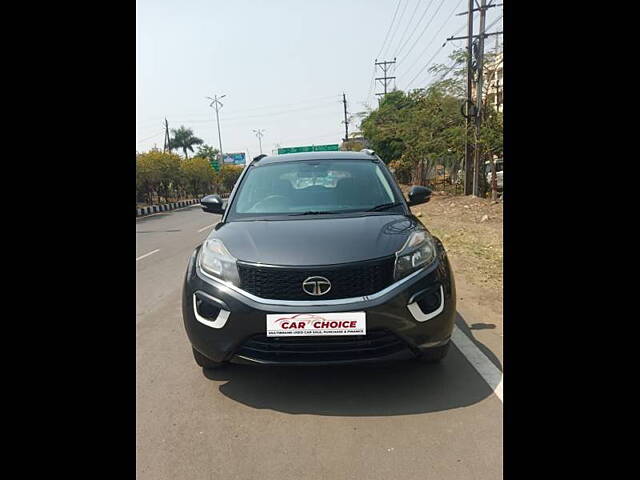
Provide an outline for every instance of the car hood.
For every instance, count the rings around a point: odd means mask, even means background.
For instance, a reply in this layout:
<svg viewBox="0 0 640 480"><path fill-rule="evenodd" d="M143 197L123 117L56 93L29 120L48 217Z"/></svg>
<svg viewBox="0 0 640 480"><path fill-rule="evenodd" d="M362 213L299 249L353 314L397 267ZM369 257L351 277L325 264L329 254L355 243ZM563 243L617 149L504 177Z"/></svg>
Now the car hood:
<svg viewBox="0 0 640 480"><path fill-rule="evenodd" d="M371 215L352 217L300 219L290 220L268 220L238 221L222 224L218 229L211 232L209 238L217 238L221 240L232 255L239 260L256 263L293 266L328 265L360 261L392 255L402 247L409 235L420 223L412 216L393 214L391 215Z"/></svg>

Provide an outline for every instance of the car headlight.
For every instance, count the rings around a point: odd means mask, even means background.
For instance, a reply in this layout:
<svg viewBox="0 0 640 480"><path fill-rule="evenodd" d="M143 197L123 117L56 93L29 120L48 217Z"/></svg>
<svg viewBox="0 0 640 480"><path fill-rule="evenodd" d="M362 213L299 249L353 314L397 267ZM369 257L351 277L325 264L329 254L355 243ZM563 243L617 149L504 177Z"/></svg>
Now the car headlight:
<svg viewBox="0 0 640 480"><path fill-rule="evenodd" d="M407 240L401 250L396 253L396 257L394 279L398 280L433 262L436 256L436 248L432 236L425 230L417 230L412 233Z"/></svg>
<svg viewBox="0 0 640 480"><path fill-rule="evenodd" d="M240 283L240 280L236 262L236 258L233 257L226 248L221 240L217 239L209 239L204 242L200 252L200 266L203 271L224 281L229 281L238 287Z"/></svg>

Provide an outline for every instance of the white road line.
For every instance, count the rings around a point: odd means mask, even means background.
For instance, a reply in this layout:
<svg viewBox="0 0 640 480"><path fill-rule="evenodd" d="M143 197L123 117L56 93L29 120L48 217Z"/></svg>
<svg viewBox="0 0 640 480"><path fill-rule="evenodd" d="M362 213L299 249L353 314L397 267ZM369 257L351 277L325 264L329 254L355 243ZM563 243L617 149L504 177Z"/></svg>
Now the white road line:
<svg viewBox="0 0 640 480"><path fill-rule="evenodd" d="M154 250L141 256L136 258L136 261L140 260L153 254L159 251L159 249L155 249L157 250Z"/></svg>
<svg viewBox="0 0 640 480"><path fill-rule="evenodd" d="M452 337L453 342L482 377L494 392L501 402L503 401L502 384L502 380L503 374L482 352L466 334L459 330L457 326L454 326Z"/></svg>
<svg viewBox="0 0 640 480"><path fill-rule="evenodd" d="M198 230L198 234L199 233L216 225L218 222L215 223L207 226L206 226Z"/></svg>

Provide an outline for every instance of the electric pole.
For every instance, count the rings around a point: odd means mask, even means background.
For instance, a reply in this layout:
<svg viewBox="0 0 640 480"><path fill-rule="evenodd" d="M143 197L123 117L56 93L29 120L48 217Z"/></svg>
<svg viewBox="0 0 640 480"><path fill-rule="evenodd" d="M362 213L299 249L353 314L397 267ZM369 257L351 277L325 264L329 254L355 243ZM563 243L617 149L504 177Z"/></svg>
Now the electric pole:
<svg viewBox="0 0 640 480"><path fill-rule="evenodd" d="M263 129L253 129L252 131L255 133L258 138L260 147L260 154L264 153L262 152L261 139L263 135L265 130Z"/></svg>
<svg viewBox="0 0 640 480"><path fill-rule="evenodd" d="M220 166L222 166L223 160L223 152L222 148L220 128L219 115L219 109L224 105L219 101L226 96L226 94L219 97L218 98L217 94L213 96L215 98L207 97L205 98L212 100L209 107L215 108L219 141Z"/></svg>
<svg viewBox="0 0 640 480"><path fill-rule="evenodd" d="M348 141L348 128L347 107L346 95L343 91L343 96L344 114L345 134L343 141L346 142Z"/></svg>
<svg viewBox="0 0 640 480"><path fill-rule="evenodd" d="M470 125L473 112L472 87L473 76L472 67L472 51L473 29L473 0L468 0L468 26L467 57L467 80L466 119L465 124L466 128L465 137L465 171L464 194L468 195L472 193L472 150L469 137Z"/></svg>
<svg viewBox="0 0 640 480"><path fill-rule="evenodd" d="M482 102L482 84L483 76L482 67L484 52L484 39L491 35L499 35L503 32L485 33L485 24L486 10L503 4L493 4L493 0L487 5L485 0L475 9L473 8L474 0L468 0L468 11L460 14L468 14L468 35L464 37L450 37L446 40L467 39L467 97L465 101L466 105L463 111L466 121L465 150L465 195L479 195L480 155L480 149L478 143L480 133ZM478 35L473 35L473 11L480 11L480 31ZM476 92L477 106L473 100L474 66L473 58L478 76L476 86ZM471 121L475 125L474 138L474 149L469 142ZM478 39L477 43L473 42L474 37Z"/></svg>
<svg viewBox="0 0 640 480"><path fill-rule="evenodd" d="M485 20L486 14L486 0L481 0L480 13L480 22L478 44L478 49L476 61L477 74L476 95L475 136L473 190L473 196L480 196L480 178L482 157L479 142L481 132L481 128L483 109L483 101L482 97L483 89L483 71L484 49Z"/></svg>
<svg viewBox="0 0 640 480"><path fill-rule="evenodd" d="M168 123L167 119L165 117L165 133L164 142L163 153L167 153L166 152L168 149L170 154L171 153L171 149L169 132Z"/></svg>
<svg viewBox="0 0 640 480"><path fill-rule="evenodd" d="M379 67L383 71L383 76L375 78L375 80L382 83L383 87L383 93L376 93L377 96L385 96L388 92L388 86L390 81L396 79L396 76L391 77L387 75L392 65L395 65L396 61L395 57L393 61L383 61L381 62L375 61L375 66Z"/></svg>

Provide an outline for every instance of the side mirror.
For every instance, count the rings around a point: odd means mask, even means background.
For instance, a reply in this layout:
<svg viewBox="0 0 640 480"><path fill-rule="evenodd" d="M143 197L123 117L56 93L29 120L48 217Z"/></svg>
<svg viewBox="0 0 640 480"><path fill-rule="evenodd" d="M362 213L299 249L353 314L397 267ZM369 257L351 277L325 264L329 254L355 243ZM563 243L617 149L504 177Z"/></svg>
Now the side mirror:
<svg viewBox="0 0 640 480"><path fill-rule="evenodd" d="M431 190L423 186L412 186L408 194L408 202L409 206L412 206L428 202L431 197Z"/></svg>
<svg viewBox="0 0 640 480"><path fill-rule="evenodd" d="M205 212L219 214L223 214L225 209L226 205L224 205L222 199L217 195L209 195L202 198L200 203L203 211Z"/></svg>

